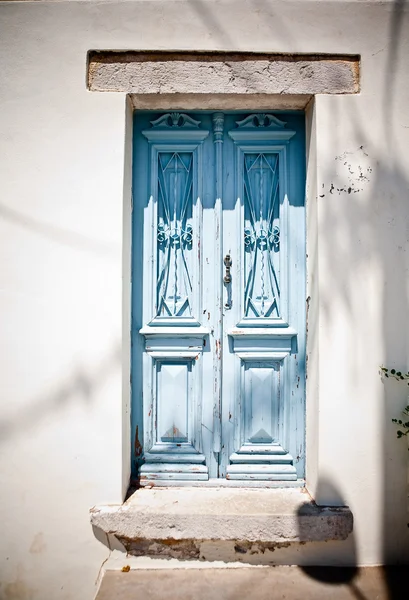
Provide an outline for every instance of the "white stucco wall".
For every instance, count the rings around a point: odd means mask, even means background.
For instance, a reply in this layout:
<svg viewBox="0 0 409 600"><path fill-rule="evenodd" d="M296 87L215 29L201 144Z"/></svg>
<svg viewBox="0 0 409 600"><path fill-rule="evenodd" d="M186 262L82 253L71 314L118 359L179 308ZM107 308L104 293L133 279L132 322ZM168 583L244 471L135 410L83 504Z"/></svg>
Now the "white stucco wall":
<svg viewBox="0 0 409 600"><path fill-rule="evenodd" d="M128 339L121 322L129 304L123 298L122 274L128 272L130 120L124 93L92 93L86 90L86 54L89 49L183 49L360 54L362 58L361 94L354 96L317 96L310 153L316 167L310 172L309 219L309 270L310 276L309 369L309 481L321 501L336 501L341 495L356 517L354 535L347 541L300 547L296 561L370 564L408 560L406 461L407 449L395 439L395 428L389 421L405 405L405 389L391 382L384 386L377 373L380 363L408 369L409 352L408 268L409 204L409 86L406 63L409 52L409 7L400 2L227 0L84 2L0 2L0 313L2 318L0 350L0 520L2 524L0 598L88 600L108 549L93 536L87 509L96 504L120 502L128 481Z"/></svg>

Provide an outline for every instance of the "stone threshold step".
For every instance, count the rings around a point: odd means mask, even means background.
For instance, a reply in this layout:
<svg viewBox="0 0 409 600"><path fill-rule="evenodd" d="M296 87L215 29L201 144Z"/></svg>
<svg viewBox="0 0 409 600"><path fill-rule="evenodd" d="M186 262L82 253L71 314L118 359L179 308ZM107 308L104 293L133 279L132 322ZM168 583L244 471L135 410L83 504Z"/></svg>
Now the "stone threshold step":
<svg viewBox="0 0 409 600"><path fill-rule="evenodd" d="M96 506L90 512L92 525L108 534L113 534L132 553L131 546L135 551L135 543L140 546L138 554L152 554L152 547L175 546L181 547L181 542L214 541L239 541L281 544L296 542L343 540L351 533L353 526L353 516L348 507L324 507L316 505L305 489L189 488L173 488L138 489L123 505Z"/></svg>

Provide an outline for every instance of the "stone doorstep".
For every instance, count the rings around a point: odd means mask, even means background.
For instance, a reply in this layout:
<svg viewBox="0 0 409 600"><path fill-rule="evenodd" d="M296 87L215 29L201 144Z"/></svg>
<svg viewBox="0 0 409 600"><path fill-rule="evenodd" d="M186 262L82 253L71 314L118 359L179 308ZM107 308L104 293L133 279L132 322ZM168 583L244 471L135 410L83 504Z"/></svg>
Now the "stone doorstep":
<svg viewBox="0 0 409 600"><path fill-rule="evenodd" d="M278 545L299 542L345 540L353 530L353 516L348 507L324 507L316 505L305 489L175 488L142 489L137 490L123 505L96 506L90 510L92 525L108 534L112 534L121 541L130 553L145 554L156 554L151 548L158 548L158 553L162 553L163 547L179 547L204 541L219 542L228 541Z"/></svg>

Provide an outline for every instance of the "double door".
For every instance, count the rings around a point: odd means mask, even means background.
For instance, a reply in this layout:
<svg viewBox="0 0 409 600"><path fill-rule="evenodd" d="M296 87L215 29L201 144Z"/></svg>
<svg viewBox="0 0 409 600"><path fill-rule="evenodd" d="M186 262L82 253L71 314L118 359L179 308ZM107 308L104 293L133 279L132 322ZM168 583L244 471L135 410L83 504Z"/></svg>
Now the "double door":
<svg viewBox="0 0 409 600"><path fill-rule="evenodd" d="M305 300L304 121L301 113L272 114L204 113L136 113L134 131L132 331L133 347L132 369L134 464L142 484L152 481L204 481L215 478L242 481L294 481L304 476L305 332Z"/></svg>

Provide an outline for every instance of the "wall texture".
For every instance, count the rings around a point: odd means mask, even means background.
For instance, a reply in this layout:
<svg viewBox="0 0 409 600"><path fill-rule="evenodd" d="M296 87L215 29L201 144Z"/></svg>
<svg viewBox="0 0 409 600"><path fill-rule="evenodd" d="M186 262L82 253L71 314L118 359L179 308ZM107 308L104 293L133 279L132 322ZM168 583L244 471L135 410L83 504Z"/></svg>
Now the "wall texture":
<svg viewBox="0 0 409 600"><path fill-rule="evenodd" d="M309 119L313 124L308 153L316 166L309 174L309 282L311 319L309 323L309 406L316 407L307 434L315 457L310 469L310 483L322 501L346 501L355 515L355 533L346 541L304 546L276 561L345 564L372 564L409 559L407 528L407 449L395 440L395 430L390 421L406 403L405 391L395 382L382 383L378 373L380 363L407 369L409 354L408 266L409 206L409 87L406 59L409 54L409 5L403 1L348 1L200 0L100 2L0 2L0 261L1 362L0 446L1 598L30 600L89 599L109 548L94 537L87 510L93 505L121 501L128 481L128 338L123 325L128 307L122 279L129 243L129 170L130 114L124 93L95 93L86 88L86 59L89 49L208 50L361 54L361 94L317 97Z"/></svg>

